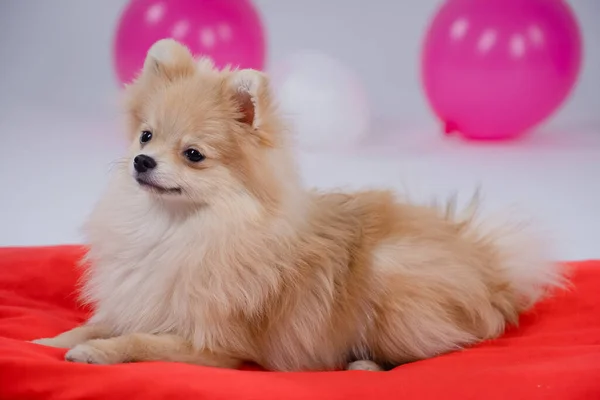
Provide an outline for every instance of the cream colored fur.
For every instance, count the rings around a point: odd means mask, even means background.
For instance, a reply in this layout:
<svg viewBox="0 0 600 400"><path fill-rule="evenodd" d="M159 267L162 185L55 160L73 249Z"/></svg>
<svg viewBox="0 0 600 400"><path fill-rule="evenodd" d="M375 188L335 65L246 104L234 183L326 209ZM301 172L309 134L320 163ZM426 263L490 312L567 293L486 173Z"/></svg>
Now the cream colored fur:
<svg viewBox="0 0 600 400"><path fill-rule="evenodd" d="M194 61L186 48L170 40L162 40L150 50L142 74L127 90L131 147L85 226L90 246L83 295L95 308L87 325L38 343L71 349L65 358L75 362L112 363L152 360L180 361L220 367L234 367L247 360L273 370L329 370L341 368L374 370L434 356L500 335L508 323L517 323L519 314L563 282L560 268L521 248L524 242L511 243L503 231L482 229L471 215L455 216L453 211L400 202L389 192L321 193L305 190L296 172L287 137L271 99L266 77L255 71L216 70L208 60ZM141 187L134 178L131 159L142 152L155 158L158 164L152 175L153 182L164 187L181 189L181 193L161 193ZM192 146L207 156L205 160L191 165L181 153ZM153 139L142 147L138 138L142 130L153 131Z"/></svg>

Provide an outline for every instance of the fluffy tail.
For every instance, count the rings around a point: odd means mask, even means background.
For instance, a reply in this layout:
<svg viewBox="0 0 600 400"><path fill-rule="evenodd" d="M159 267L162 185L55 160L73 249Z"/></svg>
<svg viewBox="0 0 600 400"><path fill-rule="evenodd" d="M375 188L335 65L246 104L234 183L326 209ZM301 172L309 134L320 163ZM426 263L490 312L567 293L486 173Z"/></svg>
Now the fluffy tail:
<svg viewBox="0 0 600 400"><path fill-rule="evenodd" d="M544 257L548 253L549 245L542 242L539 235L534 235L530 230L523 227L507 225L496 226L487 234L494 243L500 259L500 264L518 298L521 311L526 310L558 288L563 288L567 286L566 271L565 265Z"/></svg>
<svg viewBox="0 0 600 400"><path fill-rule="evenodd" d="M480 201L480 193L478 189L465 210L457 215L456 210L456 197L450 198L446 203L444 211L446 217L456 223L461 233L471 236L492 246L497 265L505 276L517 296L520 311L524 311L559 288L565 288L568 284L566 265L551 260L548 256L552 247L541 238L544 236L535 231L529 224L522 222L515 223L510 221L521 220L515 217L515 213L484 219L479 218L478 213Z"/></svg>

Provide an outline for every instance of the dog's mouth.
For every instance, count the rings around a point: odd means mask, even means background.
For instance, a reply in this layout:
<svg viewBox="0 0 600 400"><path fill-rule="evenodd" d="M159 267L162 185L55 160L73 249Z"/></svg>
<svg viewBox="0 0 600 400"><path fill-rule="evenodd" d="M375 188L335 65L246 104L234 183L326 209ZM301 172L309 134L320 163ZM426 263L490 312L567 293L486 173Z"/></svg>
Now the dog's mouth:
<svg viewBox="0 0 600 400"><path fill-rule="evenodd" d="M180 194L181 192L181 188L167 188L146 180L139 177L137 177L136 180L140 186L146 189L148 189L157 193L164 194Z"/></svg>

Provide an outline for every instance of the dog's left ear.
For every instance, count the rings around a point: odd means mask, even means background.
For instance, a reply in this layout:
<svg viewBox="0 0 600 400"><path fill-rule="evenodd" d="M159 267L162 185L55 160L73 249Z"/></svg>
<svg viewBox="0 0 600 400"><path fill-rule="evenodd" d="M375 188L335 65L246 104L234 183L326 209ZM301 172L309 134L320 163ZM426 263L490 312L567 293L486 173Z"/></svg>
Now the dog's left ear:
<svg viewBox="0 0 600 400"><path fill-rule="evenodd" d="M189 49L180 43L172 39L161 39L153 44L147 53L142 72L142 76L170 80L176 79L177 77L190 76L194 74L195 68L195 64L194 59Z"/></svg>
<svg viewBox="0 0 600 400"><path fill-rule="evenodd" d="M232 72L227 81L227 85L229 92L232 96L234 101L238 107L239 115L238 121L248 125L256 130L260 129L262 121L269 105L269 96L268 81L265 75L258 71L250 69L245 69Z"/></svg>

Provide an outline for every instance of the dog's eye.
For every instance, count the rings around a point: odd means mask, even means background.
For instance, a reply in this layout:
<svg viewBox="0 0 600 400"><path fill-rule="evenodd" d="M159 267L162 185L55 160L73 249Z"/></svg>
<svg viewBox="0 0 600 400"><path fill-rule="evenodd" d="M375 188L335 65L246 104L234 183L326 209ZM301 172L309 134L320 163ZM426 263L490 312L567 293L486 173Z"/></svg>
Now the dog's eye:
<svg viewBox="0 0 600 400"><path fill-rule="evenodd" d="M145 143L149 142L152 138L152 132L148 131L149 130L144 130L141 135L140 137L140 141L141 143Z"/></svg>
<svg viewBox="0 0 600 400"><path fill-rule="evenodd" d="M199 162L205 159L205 156L198 151L197 149L191 148L184 151L184 154L187 159L192 162Z"/></svg>

